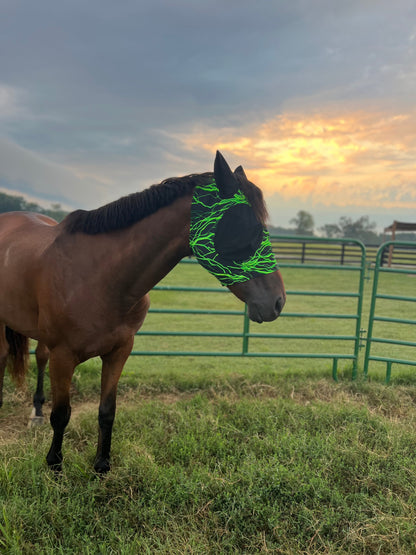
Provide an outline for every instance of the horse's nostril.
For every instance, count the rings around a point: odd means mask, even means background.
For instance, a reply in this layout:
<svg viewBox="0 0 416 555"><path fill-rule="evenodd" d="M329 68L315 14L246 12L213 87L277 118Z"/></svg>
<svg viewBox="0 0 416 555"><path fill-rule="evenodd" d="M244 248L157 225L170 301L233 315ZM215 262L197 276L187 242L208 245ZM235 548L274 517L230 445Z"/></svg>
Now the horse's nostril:
<svg viewBox="0 0 416 555"><path fill-rule="evenodd" d="M283 308L284 304L284 299L281 297L279 297L276 302L275 307L277 313L280 314Z"/></svg>

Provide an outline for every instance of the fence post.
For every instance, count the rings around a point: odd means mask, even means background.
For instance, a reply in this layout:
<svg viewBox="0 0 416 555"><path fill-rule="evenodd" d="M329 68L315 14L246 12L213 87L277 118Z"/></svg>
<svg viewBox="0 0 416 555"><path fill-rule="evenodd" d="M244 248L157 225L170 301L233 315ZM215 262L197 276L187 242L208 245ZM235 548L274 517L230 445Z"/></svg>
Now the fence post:
<svg viewBox="0 0 416 555"><path fill-rule="evenodd" d="M344 265L345 249L345 243L342 244L341 257L341 262L340 260L341 265Z"/></svg>
<svg viewBox="0 0 416 555"><path fill-rule="evenodd" d="M338 366L338 359L335 357L334 356L333 363L332 372L332 376L334 380L334 381L338 382L338 376L337 372Z"/></svg>
<svg viewBox="0 0 416 555"><path fill-rule="evenodd" d="M249 332L250 322L248 314L248 307L246 303L244 313L243 332L242 353L245 356L248 352L249 342Z"/></svg>
<svg viewBox="0 0 416 555"><path fill-rule="evenodd" d="M356 330L355 331L356 336L354 348L354 356L352 376L353 380L357 378L358 366L358 358L360 350L361 338L361 329L362 313L363 305L364 289L364 285L366 266L366 249L364 243L358 242L361 249L361 267L359 275L359 290L357 308Z"/></svg>
<svg viewBox="0 0 416 555"><path fill-rule="evenodd" d="M301 263L303 264L305 261L306 242L304 241L302 242L302 246Z"/></svg>
<svg viewBox="0 0 416 555"><path fill-rule="evenodd" d="M374 270L373 283L368 327L367 332L366 348L365 352L364 367L364 377L367 378L368 372L369 357L370 351L373 328L375 308L377 293L378 279L379 275L380 261L382 259L384 250L382 245L379 249L377 253Z"/></svg>

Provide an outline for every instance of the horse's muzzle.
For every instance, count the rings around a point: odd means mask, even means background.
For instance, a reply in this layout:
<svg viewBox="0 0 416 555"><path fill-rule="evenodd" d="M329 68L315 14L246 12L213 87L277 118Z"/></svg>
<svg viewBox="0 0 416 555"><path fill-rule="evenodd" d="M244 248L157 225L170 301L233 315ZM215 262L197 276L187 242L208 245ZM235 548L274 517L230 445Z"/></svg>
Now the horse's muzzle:
<svg viewBox="0 0 416 555"><path fill-rule="evenodd" d="M253 321L257 323L269 322L273 321L278 318L284 306L286 299L285 297L278 297L274 304L266 303L251 302L247 302L249 318Z"/></svg>
<svg viewBox="0 0 416 555"><path fill-rule="evenodd" d="M259 276L247 281L229 286L229 288L235 296L247 304L249 318L253 321L258 323L274 321L280 314L285 304L286 299L286 295L282 277L278 269L272 273Z"/></svg>

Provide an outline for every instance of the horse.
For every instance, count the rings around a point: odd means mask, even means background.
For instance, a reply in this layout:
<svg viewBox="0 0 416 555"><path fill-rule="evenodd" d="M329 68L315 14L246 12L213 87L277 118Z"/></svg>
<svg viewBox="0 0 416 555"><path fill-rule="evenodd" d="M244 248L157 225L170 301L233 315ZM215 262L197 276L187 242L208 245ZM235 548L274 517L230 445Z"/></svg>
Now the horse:
<svg viewBox="0 0 416 555"><path fill-rule="evenodd" d="M98 440L94 469L99 474L109 472L112 431L116 408L117 385L124 365L132 350L135 335L142 325L149 308L149 291L183 258L193 255L239 299L247 304L249 316L255 322L272 321L279 316L286 299L283 281L272 251L265 224L267 212L261 190L248 180L241 166L233 172L221 153L217 151L213 171L167 179L142 191L128 195L94 210L75 210L59 223L47 216L26 212L13 212L0 215L0 399L6 365L17 384L22 384L27 368L29 338L37 340L38 385L34 398L35 414L40 417L43 400L43 374L48 358L52 403L50 422L53 433L51 446L46 458L48 466L57 472L62 470L62 447L64 431L70 419L70 386L75 366L97 355L102 361L101 388L98 416ZM206 214L200 215L201 205Z"/></svg>

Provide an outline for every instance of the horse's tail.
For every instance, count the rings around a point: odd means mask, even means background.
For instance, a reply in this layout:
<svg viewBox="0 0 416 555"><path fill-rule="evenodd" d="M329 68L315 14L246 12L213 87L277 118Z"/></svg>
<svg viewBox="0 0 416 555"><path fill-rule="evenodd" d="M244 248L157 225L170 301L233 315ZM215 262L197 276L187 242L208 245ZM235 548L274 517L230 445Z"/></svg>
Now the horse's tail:
<svg viewBox="0 0 416 555"><path fill-rule="evenodd" d="M27 337L11 329L6 326L6 339L9 345L9 351L7 365L10 374L13 380L19 387L23 386L28 368L29 356L29 341Z"/></svg>

